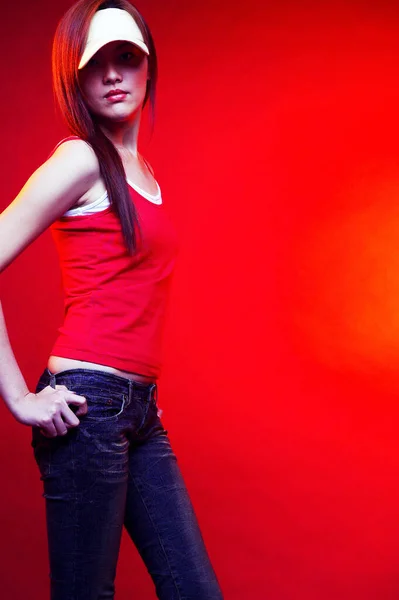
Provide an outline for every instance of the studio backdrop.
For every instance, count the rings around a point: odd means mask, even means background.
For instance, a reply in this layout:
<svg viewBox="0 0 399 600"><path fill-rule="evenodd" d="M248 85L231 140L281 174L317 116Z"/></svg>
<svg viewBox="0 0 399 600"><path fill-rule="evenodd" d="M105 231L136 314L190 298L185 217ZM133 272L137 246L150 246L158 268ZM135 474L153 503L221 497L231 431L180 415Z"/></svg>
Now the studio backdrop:
<svg viewBox="0 0 399 600"><path fill-rule="evenodd" d="M145 113L141 150L155 170L165 204L179 231L180 245L164 338L164 367L159 383L159 404L193 502L210 555L227 600L397 600L399 593L399 94L399 8L391 1L305 1L137 0L156 38L160 71L155 128L152 134ZM67 132L53 104L50 64L51 41L57 22L70 4L67 0L8 3L2 19L1 150L1 211L11 202L30 175ZM3 597L12 600L47 598L48 575L44 507L38 471L32 455L29 428L17 423L4 406L1 412L0 576ZM64 311L58 259L48 230L1 274L1 298L14 352L32 391L44 367ZM153 585L133 545L124 533L116 582L118 600L154 599Z"/></svg>

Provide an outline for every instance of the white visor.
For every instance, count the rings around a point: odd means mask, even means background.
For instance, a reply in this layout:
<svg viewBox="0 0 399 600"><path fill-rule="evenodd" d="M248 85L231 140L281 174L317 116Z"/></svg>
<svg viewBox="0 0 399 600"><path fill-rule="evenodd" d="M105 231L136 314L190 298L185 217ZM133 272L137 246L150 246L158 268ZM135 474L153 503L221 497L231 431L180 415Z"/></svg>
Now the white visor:
<svg viewBox="0 0 399 600"><path fill-rule="evenodd" d="M86 46L77 69L82 69L97 51L107 43L120 40L130 42L141 49L145 54L149 55L149 51L147 46L144 41L141 31L133 18L127 11L116 8L107 8L109 9L100 10L95 13L90 24Z"/></svg>

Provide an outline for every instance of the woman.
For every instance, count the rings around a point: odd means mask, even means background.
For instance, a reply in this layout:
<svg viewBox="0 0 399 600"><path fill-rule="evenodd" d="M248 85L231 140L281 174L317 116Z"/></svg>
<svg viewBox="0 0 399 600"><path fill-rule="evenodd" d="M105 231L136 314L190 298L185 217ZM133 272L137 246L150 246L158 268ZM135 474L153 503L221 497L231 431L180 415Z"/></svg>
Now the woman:
<svg viewBox="0 0 399 600"><path fill-rule="evenodd" d="M80 0L65 15L57 28L53 49L53 69L56 95L72 135L60 143L0 217L0 270L4 270L12 260L50 225L59 255L65 292L65 318L34 394L29 391L11 350L0 304L0 393L17 421L32 426L32 445L43 482L49 547L51 600L102 600L114 598L114 580L123 524L138 549L153 580L158 599L218 599L222 598L180 470L159 416L156 391L160 368L161 333L177 248L176 234L165 212L157 182L137 148L141 111L149 98L154 105L157 70L156 55L152 37L140 13L126 1Z"/></svg>

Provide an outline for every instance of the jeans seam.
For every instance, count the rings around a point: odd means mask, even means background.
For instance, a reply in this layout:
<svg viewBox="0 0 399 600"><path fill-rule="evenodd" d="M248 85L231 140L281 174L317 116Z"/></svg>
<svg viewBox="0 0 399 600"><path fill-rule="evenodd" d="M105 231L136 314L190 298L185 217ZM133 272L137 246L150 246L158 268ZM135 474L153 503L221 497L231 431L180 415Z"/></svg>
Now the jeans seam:
<svg viewBox="0 0 399 600"><path fill-rule="evenodd" d="M172 578L173 582L179 597L179 600L183 600L176 580L171 567L167 553L158 530L152 518L149 510L141 492L129 468L129 473L131 477L133 483L140 497L147 514L156 533L160 544L164 553L167 562Z"/></svg>
<svg viewBox="0 0 399 600"><path fill-rule="evenodd" d="M75 516L74 537L73 567L73 597L76 592L76 570L77 562L76 558L77 554L78 530L78 516L77 514L79 509L78 500L76 481L75 477L76 477L75 447L74 443L71 443L72 457L73 472L73 476L72 483L73 481L74 499L74 503L76 508L74 512Z"/></svg>
<svg viewBox="0 0 399 600"><path fill-rule="evenodd" d="M141 420L141 421L140 425L136 428L136 434L140 432L143 428L145 424L149 410L149 407L150 405L148 401L144 401L146 402L145 410L144 408L144 414Z"/></svg>

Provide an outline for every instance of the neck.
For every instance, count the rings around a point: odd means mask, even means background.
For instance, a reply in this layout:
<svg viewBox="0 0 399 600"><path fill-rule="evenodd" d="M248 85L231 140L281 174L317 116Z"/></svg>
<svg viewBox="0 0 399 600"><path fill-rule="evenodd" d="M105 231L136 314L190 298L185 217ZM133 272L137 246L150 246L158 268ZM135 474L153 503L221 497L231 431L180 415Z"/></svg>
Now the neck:
<svg viewBox="0 0 399 600"><path fill-rule="evenodd" d="M128 121L115 122L111 121L102 122L100 126L103 132L112 142L118 150L123 153L127 152L136 157L138 156L138 141L141 116L141 111Z"/></svg>

